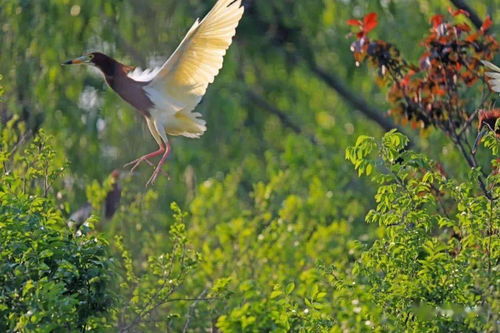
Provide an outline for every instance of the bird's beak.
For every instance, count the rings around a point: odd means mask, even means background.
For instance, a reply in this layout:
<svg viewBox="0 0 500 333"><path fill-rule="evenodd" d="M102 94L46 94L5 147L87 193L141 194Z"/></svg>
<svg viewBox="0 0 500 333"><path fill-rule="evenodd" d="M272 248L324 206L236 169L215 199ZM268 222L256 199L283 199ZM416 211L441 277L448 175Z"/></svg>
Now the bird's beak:
<svg viewBox="0 0 500 333"><path fill-rule="evenodd" d="M63 63L62 65L80 64L88 63L91 61L91 57L87 56L82 56L71 60L69 60Z"/></svg>
<svg viewBox="0 0 500 333"><path fill-rule="evenodd" d="M487 126L484 126L480 132L479 132L474 144L472 151L472 154L476 154L477 149L480 142L483 137L488 131L489 130Z"/></svg>

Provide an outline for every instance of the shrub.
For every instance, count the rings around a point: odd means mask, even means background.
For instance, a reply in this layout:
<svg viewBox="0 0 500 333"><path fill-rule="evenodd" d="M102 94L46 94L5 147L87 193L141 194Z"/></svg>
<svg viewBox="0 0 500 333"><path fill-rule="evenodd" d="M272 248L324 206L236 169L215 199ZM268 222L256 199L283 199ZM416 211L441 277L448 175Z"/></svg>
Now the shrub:
<svg viewBox="0 0 500 333"><path fill-rule="evenodd" d="M64 331L83 331L101 328L106 321L104 318L113 301L113 296L109 290L109 282L112 278L112 261L107 254L108 246L104 240L91 233L74 232L66 227L62 212L56 207L55 200L51 199L49 194L52 183L57 179L62 170L55 158L55 153L47 143L51 139L41 132L22 154L16 154L20 144L18 136L14 134L15 119L1 130L2 139L0 143L0 332L17 331L43 332Z"/></svg>
<svg viewBox="0 0 500 333"><path fill-rule="evenodd" d="M489 199L482 193L478 194L477 177L478 170L471 170L469 181L459 181L445 174L438 164L428 159L425 155L403 150L408 142L406 137L393 131L386 134L380 143L369 137L359 137L357 145L347 150L346 155L361 174L369 175L379 186L375 199L378 205L368 213L366 220L379 226L379 237L370 249L364 252L354 270L361 281L368 286L367 301L380 308L380 314L365 307L363 315L377 327L392 331L459 332L496 332L500 312L499 293L497 287L497 274L500 243L498 237L500 210L497 199ZM486 178L486 186L494 198L500 198L500 177L494 172Z"/></svg>

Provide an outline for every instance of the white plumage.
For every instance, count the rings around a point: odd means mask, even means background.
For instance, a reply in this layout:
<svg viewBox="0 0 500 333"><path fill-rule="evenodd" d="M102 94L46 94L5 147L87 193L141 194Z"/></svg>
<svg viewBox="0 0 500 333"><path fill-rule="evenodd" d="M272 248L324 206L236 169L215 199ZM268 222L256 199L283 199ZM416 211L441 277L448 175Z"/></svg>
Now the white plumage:
<svg viewBox="0 0 500 333"><path fill-rule="evenodd" d="M241 5L241 0L219 0L212 9L201 22L197 19L174 53L160 68L148 69L144 71L137 69L129 73L129 77L137 81L148 82L143 88L155 107L150 111L153 124L147 124L156 140L158 135L166 144L167 140L166 134L173 135L180 135L193 138L201 136L206 130L206 122L201 118L201 114L193 111L199 103L206 91L209 84L213 82L223 64L223 58L236 32L236 28L245 10Z"/></svg>
<svg viewBox="0 0 500 333"><path fill-rule="evenodd" d="M132 71L127 74L129 77L136 81L141 82L148 82L152 80L158 73L160 71L161 67L156 67L151 69L147 68L144 70L138 67Z"/></svg>
<svg viewBox="0 0 500 333"><path fill-rule="evenodd" d="M500 68L493 64L493 63L486 61L482 61L483 64L493 72L486 72L486 76L490 77L489 78L489 82L493 91L498 92L500 93Z"/></svg>

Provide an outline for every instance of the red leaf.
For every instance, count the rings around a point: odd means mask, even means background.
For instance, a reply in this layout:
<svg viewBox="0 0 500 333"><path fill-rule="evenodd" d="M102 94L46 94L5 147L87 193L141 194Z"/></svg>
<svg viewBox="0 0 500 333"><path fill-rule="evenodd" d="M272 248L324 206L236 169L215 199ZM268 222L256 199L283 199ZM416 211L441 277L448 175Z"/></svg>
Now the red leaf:
<svg viewBox="0 0 500 333"><path fill-rule="evenodd" d="M466 38L467 43L468 42L472 42L471 43L476 41L478 37L478 33L474 33L470 35Z"/></svg>
<svg viewBox="0 0 500 333"><path fill-rule="evenodd" d="M404 87L408 86L409 83L412 76L415 75L415 71L414 70L410 70L406 76L405 76L401 82L401 85Z"/></svg>
<svg viewBox="0 0 500 333"><path fill-rule="evenodd" d="M347 21L347 24L351 26L362 26L362 21L354 19L351 19Z"/></svg>
<svg viewBox="0 0 500 333"><path fill-rule="evenodd" d="M442 96L446 95L446 91L444 89L437 87L434 89L434 93L440 96Z"/></svg>
<svg viewBox="0 0 500 333"><path fill-rule="evenodd" d="M483 32L487 31L491 26L492 26L493 22L490 17L491 16L487 16L485 20L482 25L480 30Z"/></svg>
<svg viewBox="0 0 500 333"><path fill-rule="evenodd" d="M363 20L363 30L366 34L367 33L371 31L377 27L378 23L378 14L373 12L366 15Z"/></svg>
<svg viewBox="0 0 500 333"><path fill-rule="evenodd" d="M433 25L434 28L437 28L443 21L443 15L437 14L439 15L434 15L431 19L431 21Z"/></svg>
<svg viewBox="0 0 500 333"><path fill-rule="evenodd" d="M471 30L470 26L469 25L465 23L460 23L462 24L457 24L456 27L462 31L466 32L470 32Z"/></svg>
<svg viewBox="0 0 500 333"><path fill-rule="evenodd" d="M460 9L454 10L453 8L449 7L448 10L451 15L455 17L459 15L463 15L468 17L471 15L466 10Z"/></svg>

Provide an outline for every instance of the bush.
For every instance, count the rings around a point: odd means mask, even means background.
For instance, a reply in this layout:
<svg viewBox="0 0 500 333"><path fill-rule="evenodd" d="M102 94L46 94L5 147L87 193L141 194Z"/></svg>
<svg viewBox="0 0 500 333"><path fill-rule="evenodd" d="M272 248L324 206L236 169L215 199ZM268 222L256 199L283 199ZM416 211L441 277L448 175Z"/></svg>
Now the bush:
<svg viewBox="0 0 500 333"><path fill-rule="evenodd" d="M379 186L376 196L377 207L368 213L366 220L379 226L379 237L370 249L364 252L354 270L361 281L368 286L367 303L375 305L379 311L366 307L361 308L363 315L376 327L383 327L389 331L450 332L496 332L500 311L499 294L497 289L499 248L498 230L500 218L500 207L497 199L489 199L482 193L478 195L477 170L472 170L468 181L459 181L445 174L438 164L429 160L425 155L403 150L408 142L406 137L393 131L386 134L380 144L370 137L360 137L355 147L347 149L347 158L353 162L360 174L370 175ZM500 177L493 171L486 179L486 185L493 198L500 198Z"/></svg>
<svg viewBox="0 0 500 333"><path fill-rule="evenodd" d="M113 296L109 289L109 283L112 278L112 261L107 254L108 246L104 240L91 233L74 232L66 227L62 212L56 207L55 200L51 199L49 194L52 183L62 171L55 157L55 152L47 145L48 137L41 133L22 154L14 154L21 143L13 128L15 120L1 131L0 154L0 332L17 331L43 332L64 331L83 331L101 328L105 321L105 316L113 301Z"/></svg>
<svg viewBox="0 0 500 333"><path fill-rule="evenodd" d="M76 229L65 219L67 204L63 203L64 194L58 191L65 161L50 145L51 138L42 131L28 143L26 149L21 150L28 138L22 122L13 118L0 131L0 332L24 331L39 332L100 331L111 328L123 331L144 330L164 330L173 322L180 326L184 324L182 306L171 307L170 304L206 301L219 298L221 291L208 289L198 297L180 296L184 281L195 268L200 260L199 254L189 248L184 223L185 214L174 204L170 205L174 213L168 245L161 255L149 254L138 260L133 260L129 250L134 234L130 235L124 230L115 230L117 235L111 245L94 230L93 223L99 223L99 218L92 216ZM148 206L158 196L152 191L130 198L128 192L124 191L124 203L115 217L123 223L130 223L130 227L138 225L145 220ZM102 186L97 182L90 183L88 193L94 212L98 212L112 183L108 178Z"/></svg>

